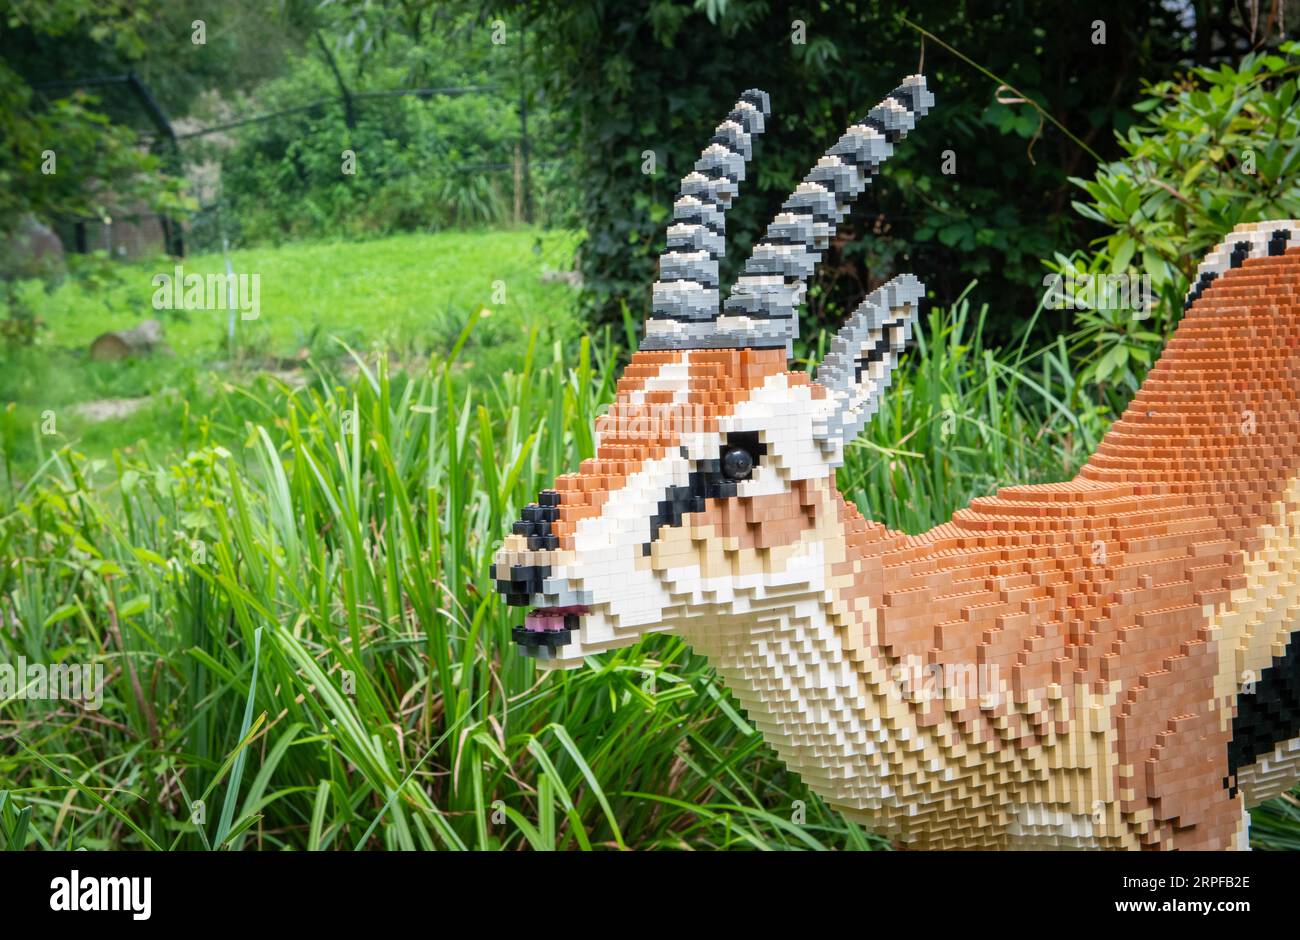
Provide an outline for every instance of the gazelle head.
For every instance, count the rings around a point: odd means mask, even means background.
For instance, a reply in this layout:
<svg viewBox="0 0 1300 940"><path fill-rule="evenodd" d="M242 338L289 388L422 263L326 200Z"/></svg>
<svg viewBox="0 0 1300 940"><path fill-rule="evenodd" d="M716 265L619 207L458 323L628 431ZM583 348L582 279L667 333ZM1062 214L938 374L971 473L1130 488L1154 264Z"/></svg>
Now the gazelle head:
<svg viewBox="0 0 1300 940"><path fill-rule="evenodd" d="M934 102L922 76L912 76L842 135L782 206L720 307L718 262L724 253L724 218L768 114L768 95L755 89L744 93L681 184L644 340L619 382L616 400L596 424L597 453L526 508L495 558L493 577L509 604L533 608L513 635L523 650L551 665L577 665L590 653L630 644L648 631L690 632L693 625L744 616L827 590L839 528L833 476L847 446L874 413L913 324L924 289L915 276L901 275L870 294L848 318L813 379L785 366L797 331L797 310L820 254L887 156Z"/></svg>

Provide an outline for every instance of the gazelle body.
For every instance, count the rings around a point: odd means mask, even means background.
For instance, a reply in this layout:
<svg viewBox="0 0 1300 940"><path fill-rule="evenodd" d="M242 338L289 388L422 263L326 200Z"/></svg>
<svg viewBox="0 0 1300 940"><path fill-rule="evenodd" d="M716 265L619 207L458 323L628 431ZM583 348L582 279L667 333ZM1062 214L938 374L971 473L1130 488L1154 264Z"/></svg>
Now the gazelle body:
<svg viewBox="0 0 1300 940"><path fill-rule="evenodd" d="M677 632L712 662L778 755L833 807L908 846L937 848L1246 848L1247 807L1291 787L1300 773L1300 667L1292 638L1300 616L1300 226L1286 221L1243 227L1206 259L1183 321L1132 404L1073 481L1002 489L922 536L908 536L865 519L834 487L845 447L874 413L915 317L924 289L907 274L878 289L850 316L814 380L785 366L797 309L816 257L878 166L934 100L915 75L841 138L784 206L721 309L716 295L723 217L766 112L766 95L747 92L682 185L645 341L619 382L616 402L598 422L598 454L527 509L495 560L494 575L509 602L535 608L515 634L522 647L550 666L570 666L653 631Z"/></svg>

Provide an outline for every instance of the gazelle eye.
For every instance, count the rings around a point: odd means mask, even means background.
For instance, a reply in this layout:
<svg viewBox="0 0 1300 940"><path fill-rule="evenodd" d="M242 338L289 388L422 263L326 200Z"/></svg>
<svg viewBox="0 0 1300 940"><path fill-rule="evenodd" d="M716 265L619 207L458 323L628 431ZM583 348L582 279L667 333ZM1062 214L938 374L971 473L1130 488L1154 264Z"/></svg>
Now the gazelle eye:
<svg viewBox="0 0 1300 940"><path fill-rule="evenodd" d="M766 445L760 441L758 431L729 432L722 444L717 462L712 462L712 472L719 487L718 495L724 498L737 496L735 484L752 478L754 470L767 450Z"/></svg>
<svg viewBox="0 0 1300 940"><path fill-rule="evenodd" d="M754 457L744 447L732 447L725 451L722 460L722 470L725 477L734 481L742 481L750 478L754 464Z"/></svg>

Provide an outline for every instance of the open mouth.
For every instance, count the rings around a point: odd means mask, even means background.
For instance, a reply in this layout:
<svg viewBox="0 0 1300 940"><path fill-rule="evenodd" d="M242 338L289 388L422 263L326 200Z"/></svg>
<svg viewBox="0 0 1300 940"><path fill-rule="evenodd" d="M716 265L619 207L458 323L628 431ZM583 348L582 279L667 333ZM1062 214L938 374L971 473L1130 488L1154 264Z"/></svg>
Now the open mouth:
<svg viewBox="0 0 1300 940"><path fill-rule="evenodd" d="M571 642L573 632L578 629L581 615L588 613L585 606L538 608L527 613L523 624L512 629L512 639L526 655L549 659L560 649Z"/></svg>

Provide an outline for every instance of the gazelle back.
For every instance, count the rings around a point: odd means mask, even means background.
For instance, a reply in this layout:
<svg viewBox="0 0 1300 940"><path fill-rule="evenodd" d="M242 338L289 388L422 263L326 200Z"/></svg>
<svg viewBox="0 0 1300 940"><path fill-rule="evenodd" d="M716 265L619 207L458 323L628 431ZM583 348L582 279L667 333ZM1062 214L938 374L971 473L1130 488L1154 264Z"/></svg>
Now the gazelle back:
<svg viewBox="0 0 1300 940"><path fill-rule="evenodd" d="M830 805L905 844L926 847L1228 848L1247 844L1246 806L1279 793L1300 776L1300 665L1291 639L1300 617L1300 258L1295 222L1242 226L1203 262L1182 323L1133 402L1074 480L1059 485L1007 487L919 537L894 532L866 519L835 490L835 469L880 402L924 296L919 280L904 274L869 295L849 317L813 379L786 366L804 292L821 251L882 162L934 102L921 76L912 76L836 141L785 203L722 304L717 268L724 249L724 218L769 111L765 93L746 91L681 185L644 342L620 379L616 401L597 423L597 454L528 507L496 557L493 575L509 603L532 608L514 634L520 649L550 666L570 666L653 631L677 632L713 663L776 752Z"/></svg>

